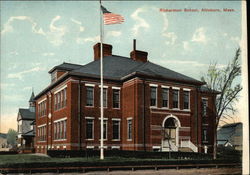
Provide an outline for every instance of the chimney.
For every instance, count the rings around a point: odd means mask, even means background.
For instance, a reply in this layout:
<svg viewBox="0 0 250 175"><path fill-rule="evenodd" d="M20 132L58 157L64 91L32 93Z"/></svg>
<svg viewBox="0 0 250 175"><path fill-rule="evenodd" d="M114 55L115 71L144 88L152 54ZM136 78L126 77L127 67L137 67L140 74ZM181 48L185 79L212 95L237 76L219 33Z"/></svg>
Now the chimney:
<svg viewBox="0 0 250 175"><path fill-rule="evenodd" d="M99 60L101 55L101 49L100 51L101 45L101 43L98 43L93 46L94 52L94 60ZM106 44L103 43L103 56L111 56L112 54L112 45Z"/></svg>
<svg viewBox="0 0 250 175"><path fill-rule="evenodd" d="M136 41L134 38L133 43L133 51L130 52L130 56L133 60L138 61L145 62L149 61L147 59L148 53L143 51L137 50L136 49Z"/></svg>

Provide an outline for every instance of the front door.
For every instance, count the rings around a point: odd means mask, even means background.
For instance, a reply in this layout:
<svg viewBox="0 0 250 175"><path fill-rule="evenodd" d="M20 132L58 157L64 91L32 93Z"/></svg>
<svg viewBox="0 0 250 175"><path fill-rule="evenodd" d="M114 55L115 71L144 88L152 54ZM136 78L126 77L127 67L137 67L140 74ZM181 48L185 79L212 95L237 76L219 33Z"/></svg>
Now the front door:
<svg viewBox="0 0 250 175"><path fill-rule="evenodd" d="M177 144L177 126L174 118L170 117L172 118L169 118L165 121L163 131L162 149L164 151L178 151L178 147L176 146Z"/></svg>

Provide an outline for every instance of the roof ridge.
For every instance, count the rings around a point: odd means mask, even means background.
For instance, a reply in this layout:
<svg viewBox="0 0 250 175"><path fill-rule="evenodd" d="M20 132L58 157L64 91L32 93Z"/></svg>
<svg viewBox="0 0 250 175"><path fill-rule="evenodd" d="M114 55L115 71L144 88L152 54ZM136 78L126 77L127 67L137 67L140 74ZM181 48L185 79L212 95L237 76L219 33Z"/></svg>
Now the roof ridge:
<svg viewBox="0 0 250 175"><path fill-rule="evenodd" d="M84 66L82 64L78 64L74 63L63 62L62 64L68 64L75 65ZM60 63L60 65L61 65L61 64Z"/></svg>

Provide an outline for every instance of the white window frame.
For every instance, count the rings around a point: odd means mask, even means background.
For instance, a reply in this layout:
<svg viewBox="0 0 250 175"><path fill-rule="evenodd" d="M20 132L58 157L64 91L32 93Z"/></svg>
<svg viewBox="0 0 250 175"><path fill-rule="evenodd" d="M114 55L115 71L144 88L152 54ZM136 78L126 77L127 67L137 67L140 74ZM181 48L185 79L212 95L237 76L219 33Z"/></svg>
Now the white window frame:
<svg viewBox="0 0 250 175"><path fill-rule="evenodd" d="M103 86L103 91L105 88L106 92L106 106L102 106L105 108L108 108L108 86ZM100 88L99 90L101 95L101 85L99 85L99 89ZM99 104L101 108L101 97L100 99L100 103L99 101L100 104Z"/></svg>
<svg viewBox="0 0 250 175"><path fill-rule="evenodd" d="M53 121L54 125L54 132L53 135L57 137L58 137L58 134L59 136L59 138L57 138L53 137L53 140L56 141L63 141L67 140L67 117L63 117L65 118L58 119ZM64 129L65 131L64 124L64 120L66 123L66 137L64 138ZM58 126L63 125L61 127ZM56 129L56 133L55 130L55 128ZM59 131L59 134L57 132ZM62 129L62 132L60 132L61 131ZM55 126L56 125L57 125L56 127ZM61 138L62 136L63 138ZM63 129L62 127L63 126Z"/></svg>
<svg viewBox="0 0 250 175"><path fill-rule="evenodd" d="M185 89L184 87L183 92L183 110L188 111L190 111L190 102L191 96L190 89ZM189 96L188 103L188 109L185 109L184 106L184 92L188 92Z"/></svg>
<svg viewBox="0 0 250 175"><path fill-rule="evenodd" d="M121 101L120 97L121 89L120 87L112 87L112 107L114 109L120 109ZM113 98L114 94L114 91L113 90L120 90L118 91L119 93L119 104L118 108L114 107L114 99L113 101L114 97Z"/></svg>
<svg viewBox="0 0 250 175"><path fill-rule="evenodd" d="M95 88L94 90L95 85L93 84L85 84L86 88L86 103L85 107L94 107L95 99L94 101L95 98L95 93L94 92ZM93 88L92 95L93 93L93 102L92 106L88 106L87 103L87 88L89 87Z"/></svg>
<svg viewBox="0 0 250 175"><path fill-rule="evenodd" d="M118 139L113 139L113 127L112 130L112 141L120 141L121 137L120 136L121 122L121 119L119 118L112 118L112 128L113 126L113 121L118 121L118 125L119 123L118 128Z"/></svg>
<svg viewBox="0 0 250 175"><path fill-rule="evenodd" d="M178 107L176 108L174 108L174 104L173 104L172 108L175 110L179 110L180 108L180 88L176 87L171 88L174 90L177 90L178 92ZM173 99L173 103L174 102L174 98L171 99ZM173 95L173 92L172 93Z"/></svg>
<svg viewBox="0 0 250 175"><path fill-rule="evenodd" d="M132 141L133 135L133 131L132 133L133 128L133 124L132 121L133 121L131 117L129 118L127 118L127 141ZM129 131L129 127L128 122L131 121L131 138L129 138L129 134L130 136Z"/></svg>
<svg viewBox="0 0 250 175"><path fill-rule="evenodd" d="M108 140L108 118L104 118L103 121L103 125L105 121L106 123L106 140L104 137L103 140L106 141ZM100 138L101 136L101 128L100 130ZM98 119L101 120L101 118ZM101 127L101 122L100 125ZM100 140L100 139L99 138L99 140Z"/></svg>
<svg viewBox="0 0 250 175"><path fill-rule="evenodd" d="M157 100L158 101L157 95L158 97L158 85L152 84L150 84L150 108L157 108L158 104ZM151 90L152 86L154 88L156 88L156 96L155 101L156 99L155 106L151 106Z"/></svg>
<svg viewBox="0 0 250 175"><path fill-rule="evenodd" d="M202 97L202 101L201 99L202 103L202 106L203 104L203 100L206 100L206 106L207 104L206 109L206 114L204 116L203 112L203 105L202 107L202 117L204 117L208 115L207 111L208 112L207 110L208 106L208 98Z"/></svg>
<svg viewBox="0 0 250 175"><path fill-rule="evenodd" d="M167 107L163 107L163 103L162 104L162 108L167 109L169 109L169 86L163 86L162 84L161 89L162 87L162 91L163 93L163 89L167 89L167 94L168 98L167 101L168 99ZM162 102L163 102L163 98L162 97Z"/></svg>
<svg viewBox="0 0 250 175"><path fill-rule="evenodd" d="M88 141L94 140L94 117L85 117L86 123L87 124L87 120L92 120L93 124L92 125L92 138L87 138L84 140L90 140ZM85 126L87 127L87 125ZM87 133L86 132L86 134L87 134Z"/></svg>

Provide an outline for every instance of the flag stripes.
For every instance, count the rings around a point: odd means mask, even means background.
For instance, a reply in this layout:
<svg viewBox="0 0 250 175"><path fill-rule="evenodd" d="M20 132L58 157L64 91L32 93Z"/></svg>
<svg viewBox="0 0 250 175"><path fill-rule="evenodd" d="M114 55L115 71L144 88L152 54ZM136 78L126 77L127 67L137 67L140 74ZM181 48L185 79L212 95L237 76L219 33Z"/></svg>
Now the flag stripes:
<svg viewBox="0 0 250 175"><path fill-rule="evenodd" d="M125 21L124 20L124 19L121 15L117 14L109 13L105 13L103 17L104 17L104 23L105 25L114 24L120 24Z"/></svg>
<svg viewBox="0 0 250 175"><path fill-rule="evenodd" d="M105 7L101 6L102 11L103 13L103 17L104 23L105 25L116 24L122 24L120 23L124 22L124 17L118 14L115 14L107 10Z"/></svg>

